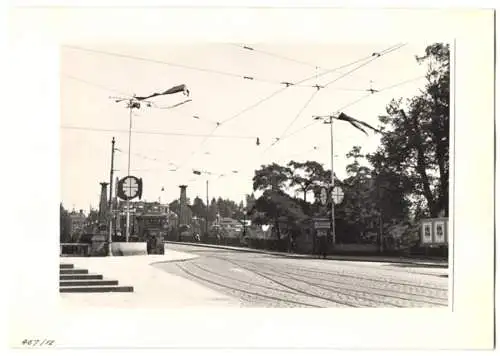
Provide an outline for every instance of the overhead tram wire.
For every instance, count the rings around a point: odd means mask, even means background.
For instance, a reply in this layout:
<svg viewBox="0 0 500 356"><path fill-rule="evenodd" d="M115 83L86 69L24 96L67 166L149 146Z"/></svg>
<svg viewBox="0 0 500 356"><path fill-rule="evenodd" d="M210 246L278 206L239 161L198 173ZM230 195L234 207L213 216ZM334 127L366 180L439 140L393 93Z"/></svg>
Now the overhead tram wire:
<svg viewBox="0 0 500 356"><path fill-rule="evenodd" d="M207 137L201 142L197 150L191 153L189 157L186 160L181 166L183 166L195 155L197 151L201 149L205 143L221 125L231 121L237 118L246 112L258 106L289 88L289 86L286 86L275 91L269 95L261 99L255 103L248 106L234 115L225 120L224 120L211 130ZM351 63L342 66L331 71L334 71L352 65L361 61L366 60L372 58L372 56L368 56ZM313 78L317 78L319 76L317 75L305 78L297 83L301 83L309 80ZM326 76L327 72L320 74Z"/></svg>
<svg viewBox="0 0 500 356"><path fill-rule="evenodd" d="M289 83L291 84L277 90L266 97L261 99L255 103L245 108L234 115L223 121L219 124L224 124L233 120L237 118L246 112L256 107L287 89L291 86L294 86L298 84L301 84L310 80L316 78L316 79L327 74L346 68L361 62L370 62L375 59L373 57L378 58L395 49L399 49L406 44L398 44L389 47L379 52L375 52L368 56L359 59L344 65L328 70L322 72L306 78L295 83ZM221 125L217 125L209 134L209 136L203 140L197 150L192 153L188 158L181 166L187 163L196 153L213 134Z"/></svg>
<svg viewBox="0 0 500 356"><path fill-rule="evenodd" d="M124 96L133 96L129 93L127 93L111 88L107 87L103 85L94 83L90 81L73 76L65 73L61 73L62 76L66 77L75 81L81 82L88 85L98 88L105 91L112 92Z"/></svg>
<svg viewBox="0 0 500 356"><path fill-rule="evenodd" d="M392 85L387 86L378 90L373 93L366 94L352 102L348 103L335 111L340 111L358 103L359 102L373 95L404 85L417 80L425 78L425 76L420 76L407 80L402 81ZM284 137L281 141L285 139L293 136L301 132L314 125L319 123L318 121L314 121L310 123L299 129Z"/></svg>
<svg viewBox="0 0 500 356"><path fill-rule="evenodd" d="M198 134L192 134L177 132L152 131L136 130L132 130L132 133L136 134L153 135L171 136L190 137L205 137L229 139L238 139L255 140L255 136L231 135L220 135ZM59 126L63 129L74 130L88 131L101 132L126 133L128 134L128 130L120 129L111 129L90 127L78 126L64 125Z"/></svg>
<svg viewBox="0 0 500 356"><path fill-rule="evenodd" d="M326 88L332 84L342 79L379 58L384 55L392 52L404 46L406 44L401 44L399 45L381 52L374 56L367 61L357 66L345 73L342 73L341 75L329 82L324 85L323 88ZM272 147L278 143L282 141L283 138L289 137L295 134L295 133L285 137L283 133L279 138L278 138L267 148L260 154L262 154L268 151ZM337 112L360 101L364 99L374 93L372 90L371 94L367 94L353 102L337 110ZM295 122L305 108L304 106L299 113L292 122L292 123L287 126L285 133L286 133L290 126ZM308 127L313 125L315 123L312 123L298 131L300 131ZM308 105L310 101L306 102L306 106ZM315 96L313 95L311 99ZM315 94L319 91L318 90Z"/></svg>
<svg viewBox="0 0 500 356"><path fill-rule="evenodd" d="M324 69L319 66L303 61L298 60L284 56L276 54L245 45L243 45L231 44L233 45L239 48L240 48L258 53L264 54L268 56L277 58L283 60L306 66L327 70L328 69Z"/></svg>
<svg viewBox="0 0 500 356"><path fill-rule="evenodd" d="M140 61L176 67L188 70L196 71L240 79L248 81L260 82L269 84L282 86L297 85L298 83L295 84L284 81L269 80L252 75L243 75L235 73L222 71L221 70L204 68L176 63L144 57L119 53L93 49L66 45L65 48L103 55ZM312 87L311 85L306 87Z"/></svg>
<svg viewBox="0 0 500 356"><path fill-rule="evenodd" d="M293 83L289 86L284 87L277 90L270 95L265 97L253 104L247 107L236 114L221 122L226 123L235 119L240 116L244 113L250 110L268 100L282 92L288 88L292 86L296 86L297 84L301 84L308 81L312 79L318 78L331 73L351 66L361 62L367 61L372 62L374 55L378 52L376 52L371 55L364 57L344 65L329 70L323 71L321 73L310 76L297 82ZM384 53L396 47L400 48L401 44L397 44L377 53L381 54L377 57L386 54Z"/></svg>
<svg viewBox="0 0 500 356"><path fill-rule="evenodd" d="M288 125L280 136L276 138L276 140L269 145L266 149L261 152L261 154L263 154L280 141L282 137L284 137L290 128L296 121L301 115L303 112L309 105L317 94L319 93L319 89L317 89L309 98L306 102L300 109L293 119Z"/></svg>
<svg viewBox="0 0 500 356"><path fill-rule="evenodd" d="M106 55L154 63L178 67L186 69L194 70L241 78L241 75L216 70L212 70L179 64L142 57L122 54L98 50L66 45L65 48L67 48ZM260 100L260 101L248 107L224 121L221 123L225 123L235 119L245 112L259 105L285 90L290 86L301 84L313 78L327 74L342 69L371 58L375 53L370 56L365 57L334 69L326 71L317 76L309 77L295 83L290 83L284 87L278 90L269 96ZM213 134L220 125L217 125L210 133L208 137L204 139L201 146L205 143L208 138L213 137ZM387 49L382 51L379 55L391 49L396 46L392 46ZM244 77L245 78L252 78L250 77Z"/></svg>

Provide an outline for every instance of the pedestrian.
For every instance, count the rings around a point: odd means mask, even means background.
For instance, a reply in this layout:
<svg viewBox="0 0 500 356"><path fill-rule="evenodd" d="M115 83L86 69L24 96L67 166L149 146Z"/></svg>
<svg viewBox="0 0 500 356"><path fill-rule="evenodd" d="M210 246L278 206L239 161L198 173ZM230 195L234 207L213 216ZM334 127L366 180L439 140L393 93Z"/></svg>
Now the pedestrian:
<svg viewBox="0 0 500 356"><path fill-rule="evenodd" d="M327 256L328 243L327 242L327 237L326 233L323 233L320 237L320 256L321 258L321 254L325 260Z"/></svg>

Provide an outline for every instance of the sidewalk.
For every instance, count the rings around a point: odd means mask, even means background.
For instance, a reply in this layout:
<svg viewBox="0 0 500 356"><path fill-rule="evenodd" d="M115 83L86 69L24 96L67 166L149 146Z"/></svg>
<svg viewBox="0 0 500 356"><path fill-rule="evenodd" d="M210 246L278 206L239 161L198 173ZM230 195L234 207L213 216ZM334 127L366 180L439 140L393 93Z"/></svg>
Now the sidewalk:
<svg viewBox="0 0 500 356"><path fill-rule="evenodd" d="M134 308L167 308L190 307L205 307L209 306L220 307L239 307L238 301L213 291L187 279L167 273L154 266L155 263L180 261L192 259L199 256L176 251L165 250L165 255L154 255L107 257L60 257L60 263L67 263L74 264L75 268L88 269L91 274L102 274L105 280L117 279L120 285L134 287L134 293L64 293L60 294L62 306L66 309L77 309L85 307Z"/></svg>
<svg viewBox="0 0 500 356"><path fill-rule="evenodd" d="M357 256L335 255L326 256L328 260L348 261L367 262L379 262L408 264L419 265L425 265L439 267L448 267L448 261L439 260L435 260L431 258L427 259L417 257L413 258L409 257L385 256ZM301 254L255 249L243 247L197 243L171 241L167 241L167 244L172 244L187 245L221 249L237 251L242 251L265 254L285 257L294 258L314 259L318 257L307 254Z"/></svg>

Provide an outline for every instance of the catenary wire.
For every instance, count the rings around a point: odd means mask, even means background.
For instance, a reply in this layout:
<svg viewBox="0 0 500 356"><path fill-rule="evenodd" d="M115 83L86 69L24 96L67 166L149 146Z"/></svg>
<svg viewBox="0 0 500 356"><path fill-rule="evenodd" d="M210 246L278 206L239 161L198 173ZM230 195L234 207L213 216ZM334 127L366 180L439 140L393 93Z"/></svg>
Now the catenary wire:
<svg viewBox="0 0 500 356"><path fill-rule="evenodd" d="M231 139L249 139L253 140L256 138L253 136L222 135L200 134L192 134L176 132L152 131L136 130L132 130L132 133L136 134L153 135L173 136L190 137L205 137ZM111 129L80 126L63 125L59 126L63 129L74 130L92 131L99 132L127 133L130 131L123 129L117 129L115 128Z"/></svg>
<svg viewBox="0 0 500 356"><path fill-rule="evenodd" d="M401 44L390 49L383 51L369 60L355 67L347 72L342 74L333 80L324 85L325 88L349 75L372 62L383 55L390 53L404 46L406 44ZM277 144L281 141L284 136L285 138L284 133L279 137L269 146L260 154L263 154L269 150L269 149ZM338 109L338 111L343 109L356 103L362 100L371 94L368 94L357 100L352 103L350 103L346 106ZM298 118L302 112L305 107L304 107L295 118L290 125L287 126L286 132L289 128ZM308 124L306 128L313 125L312 124ZM309 103L309 100L306 104L306 107ZM314 96L314 94L311 98L311 101ZM287 136L289 137L294 134Z"/></svg>
<svg viewBox="0 0 500 356"><path fill-rule="evenodd" d="M291 84L290 82L264 79L253 75L244 75L215 69L211 69L181 64L163 60L159 60L145 57L125 54L120 53L74 46L65 45L64 47L69 49L104 55L146 62L165 65L173 67L183 68L184 69L225 76L235 78L242 79L242 80L259 82L281 86ZM306 87L312 87L311 85Z"/></svg>
<svg viewBox="0 0 500 356"><path fill-rule="evenodd" d="M347 104L336 110L339 111L345 109L373 95L392 89L409 83L418 80L425 78L425 76L419 76L414 78L393 84L377 90L373 93L366 94L359 98L354 101ZM318 123L318 121L314 121L295 131L281 139L280 142L287 138L291 137L308 128Z"/></svg>
<svg viewBox="0 0 500 356"><path fill-rule="evenodd" d="M293 125L303 112L309 105L317 94L319 93L319 90L316 90L308 99L295 116L293 120L289 123L283 132L280 136L276 138L276 140L269 145L261 154L263 154L268 151L271 147L278 143L281 138L285 136L291 126Z"/></svg>
<svg viewBox="0 0 500 356"><path fill-rule="evenodd" d="M399 49L406 44L399 44L388 47L380 52L375 52L370 55L340 66L330 70L324 71L308 77L297 82L291 85L301 84L308 81L312 79L316 79L327 74L346 68L361 62L371 63L374 59L379 58L387 53L396 49ZM193 152L181 166L184 166L196 153L205 143L221 125L231 121L237 118L246 112L258 106L289 88L289 86L286 86L275 91L269 95L261 99L255 103L245 108L227 119L222 121L221 123L211 130L210 135L203 139L197 150ZM342 78L353 72L351 70L346 74L342 74ZM362 63L362 65L355 68L357 69L361 68L365 64Z"/></svg>

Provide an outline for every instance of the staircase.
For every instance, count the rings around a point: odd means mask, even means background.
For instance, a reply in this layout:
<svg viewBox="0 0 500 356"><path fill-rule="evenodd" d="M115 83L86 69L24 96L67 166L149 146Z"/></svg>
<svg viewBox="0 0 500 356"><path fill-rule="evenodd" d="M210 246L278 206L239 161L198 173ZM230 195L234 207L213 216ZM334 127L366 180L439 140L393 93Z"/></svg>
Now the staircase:
<svg viewBox="0 0 500 356"><path fill-rule="evenodd" d="M105 280L101 274L89 274L88 269L76 269L73 264L60 264L60 293L93 293L116 292L133 292L134 290L132 286L119 286L117 280Z"/></svg>

